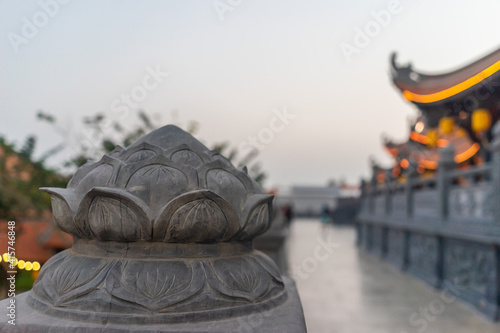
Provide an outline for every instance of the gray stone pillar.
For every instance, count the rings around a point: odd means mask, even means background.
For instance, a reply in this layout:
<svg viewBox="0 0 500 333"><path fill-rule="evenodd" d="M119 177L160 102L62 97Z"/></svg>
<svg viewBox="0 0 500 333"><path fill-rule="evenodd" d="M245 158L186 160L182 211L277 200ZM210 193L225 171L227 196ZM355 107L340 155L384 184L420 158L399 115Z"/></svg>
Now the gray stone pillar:
<svg viewBox="0 0 500 333"><path fill-rule="evenodd" d="M438 196L438 200L439 214L437 223L443 223L447 220L449 212L448 210L449 206L448 201L449 189L450 185L448 179L449 172L456 167L455 159L455 153L454 149L451 145L440 149L440 158L438 171L436 177ZM437 238L437 244L436 248L437 254L436 259L435 274L436 280L434 286L439 288L442 284L444 279L444 238L438 235Z"/></svg>
<svg viewBox="0 0 500 333"><path fill-rule="evenodd" d="M492 168L491 172L492 184L492 194L494 201L492 206L494 223L497 227L500 227L500 121L497 121L493 128L493 138L491 144L491 149L492 157L491 162ZM495 262L494 271L495 273L492 294L494 295L493 299L496 309L500 308L500 246L496 245L495 248ZM498 309L494 316L497 321L500 317Z"/></svg>
<svg viewBox="0 0 500 333"><path fill-rule="evenodd" d="M414 174L409 172L406 181L404 190L405 192L406 215L406 221L408 222L413 216L413 187L412 189L413 183L413 179L416 178Z"/></svg>
<svg viewBox="0 0 500 333"><path fill-rule="evenodd" d="M492 160L492 187L494 202L492 206L493 210L493 214L494 220L497 225L500 225L500 122L496 122L493 128L493 138L491 146Z"/></svg>
<svg viewBox="0 0 500 333"><path fill-rule="evenodd" d="M288 268L287 245L287 241L289 232L289 228L285 224L284 217L281 211L281 207L278 208L273 215L271 228L262 235L255 238L254 241L255 248L263 252L273 260L283 275L289 275Z"/></svg>
<svg viewBox="0 0 500 333"><path fill-rule="evenodd" d="M384 211L386 216L390 215L392 210L392 193L395 181L392 176L392 170L388 170L385 174L385 185L383 190L384 196L385 207Z"/></svg>
<svg viewBox="0 0 500 333"><path fill-rule="evenodd" d="M231 162L216 152L209 150L189 134L174 126L166 126L143 137L127 148L118 147L98 161L87 163L78 170L65 189L53 188L42 189L51 195L54 218L58 227L74 237L73 247L54 256L44 265L32 290L16 297L16 327L2 321L1 332L302 332L306 331L301 304L292 280L281 275L273 260L253 248L253 239L269 229L273 196L262 194L261 189L247 174L245 169L236 169ZM9 299L0 302L0 307L6 309Z"/></svg>
<svg viewBox="0 0 500 333"><path fill-rule="evenodd" d="M375 211L375 203L376 191L378 186L376 177L377 173L377 169L373 161L372 162L372 176L370 181L369 194L369 211L372 215Z"/></svg>
<svg viewBox="0 0 500 333"><path fill-rule="evenodd" d="M456 165L454 158L455 154L454 148L452 146L448 146L440 149L440 157L439 166L437 174L437 185L439 205L439 214L440 222L446 220L448 216L448 194L450 185L448 181L448 177L449 171L454 169Z"/></svg>

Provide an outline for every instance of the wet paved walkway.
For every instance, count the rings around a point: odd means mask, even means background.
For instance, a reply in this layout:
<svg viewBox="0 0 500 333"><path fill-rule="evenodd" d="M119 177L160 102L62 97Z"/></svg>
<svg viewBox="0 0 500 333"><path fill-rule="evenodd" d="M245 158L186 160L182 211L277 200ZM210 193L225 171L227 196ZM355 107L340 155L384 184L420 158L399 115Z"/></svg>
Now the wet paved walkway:
<svg viewBox="0 0 500 333"><path fill-rule="evenodd" d="M431 288L422 282L407 275L378 259L357 249L355 245L355 231L348 227L331 227L323 230L318 220L297 220L292 223L288 250L289 254L290 270L297 283L303 306L309 333L431 333L481 333L500 332L500 324L491 323L480 314L454 297L460 291L452 286L444 294Z"/></svg>

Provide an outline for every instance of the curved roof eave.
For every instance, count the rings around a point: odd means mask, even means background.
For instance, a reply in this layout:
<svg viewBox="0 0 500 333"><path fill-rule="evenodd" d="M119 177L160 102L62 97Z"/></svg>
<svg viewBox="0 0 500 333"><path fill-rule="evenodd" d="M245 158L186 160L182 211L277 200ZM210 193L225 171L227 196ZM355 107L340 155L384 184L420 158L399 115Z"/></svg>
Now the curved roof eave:
<svg viewBox="0 0 500 333"><path fill-rule="evenodd" d="M392 78L395 85L404 93L404 97L408 100L417 103L431 103L441 101L457 95L475 86L487 78L500 74L500 49L497 50L466 66L451 72L443 74L435 75L422 74L413 70L411 64L407 66L403 67L397 65L395 52L391 57L392 71Z"/></svg>

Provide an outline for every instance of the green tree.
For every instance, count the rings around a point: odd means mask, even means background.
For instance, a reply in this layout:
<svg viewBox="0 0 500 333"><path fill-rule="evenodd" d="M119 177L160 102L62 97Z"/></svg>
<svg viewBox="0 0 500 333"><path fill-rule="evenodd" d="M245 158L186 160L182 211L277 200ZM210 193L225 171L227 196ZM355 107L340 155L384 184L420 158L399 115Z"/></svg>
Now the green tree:
<svg viewBox="0 0 500 333"><path fill-rule="evenodd" d="M21 149L17 150L14 145L9 143L2 137L0 137L0 219L13 220L17 220L31 213L39 214L50 207L50 197L37 189L43 186L65 187L69 177L64 177L54 170L45 166L44 160L34 160L33 153L36 146L36 138L29 135Z"/></svg>

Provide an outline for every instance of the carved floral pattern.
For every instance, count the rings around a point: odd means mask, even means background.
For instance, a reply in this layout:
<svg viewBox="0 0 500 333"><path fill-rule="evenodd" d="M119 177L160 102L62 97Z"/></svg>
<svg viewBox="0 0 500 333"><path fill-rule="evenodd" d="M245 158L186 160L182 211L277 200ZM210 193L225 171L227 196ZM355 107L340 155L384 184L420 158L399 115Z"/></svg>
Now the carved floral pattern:
<svg viewBox="0 0 500 333"><path fill-rule="evenodd" d="M35 291L40 296L56 306L63 306L69 302L81 297L89 293L99 285L109 270L110 266L105 262L99 259L79 256L69 256L65 250L52 258L48 263L44 265L42 270L34 285Z"/></svg>
<svg viewBox="0 0 500 333"><path fill-rule="evenodd" d="M398 263L404 263L405 247L405 232L400 230L389 229L388 232L387 242L388 254L388 258Z"/></svg>
<svg viewBox="0 0 500 333"><path fill-rule="evenodd" d="M410 237L409 248L409 262L411 266L424 271L429 274L434 275L436 270L438 258L437 257L438 250L437 249L438 245L437 238L430 236L414 233L412 233Z"/></svg>
<svg viewBox="0 0 500 333"><path fill-rule="evenodd" d="M373 226L372 233L372 248L371 250L378 255L382 255L384 250L383 248L385 245L384 235L384 231L383 227Z"/></svg>
<svg viewBox="0 0 500 333"><path fill-rule="evenodd" d="M468 186L466 187L455 188L450 191L449 199L450 211L451 216L462 218L464 217L483 218L492 218L494 207L494 197L490 188L475 186Z"/></svg>
<svg viewBox="0 0 500 333"><path fill-rule="evenodd" d="M121 262L114 265L107 277L104 288L114 297L133 303L136 303L145 307L152 311L159 311L172 305L179 303L188 299L199 292L204 285L203 272L200 267L200 263L188 263L180 261L165 261L161 262L149 261L144 262L140 261L135 261L131 262Z"/></svg>
<svg viewBox="0 0 500 333"><path fill-rule="evenodd" d="M494 249L489 247L457 240L447 240L445 245L444 260L444 274L446 279L463 288L465 287L474 291L484 296L488 295L488 289L494 286L494 280L495 273L494 269L495 257Z"/></svg>
<svg viewBox="0 0 500 333"><path fill-rule="evenodd" d="M256 251L249 255L230 258L195 260L186 261L178 260L138 260L134 261L103 258L90 258L72 254L68 249L55 256L43 269L33 288L34 298L56 307L70 307L80 310L103 310L108 311L112 308L133 307L140 312L144 309L154 312L174 312L184 305L191 303L199 297L209 297L218 302L204 306L208 308L216 306L229 307L239 304L252 304L283 295L283 283L278 269L269 258Z"/></svg>
<svg viewBox="0 0 500 333"><path fill-rule="evenodd" d="M172 223L168 226L167 234L172 241L177 242L183 242L188 241L201 242L206 241L211 242L220 241L227 230L227 226L228 222L223 212L215 202L208 199L200 199L188 203L176 210L172 216Z"/></svg>

